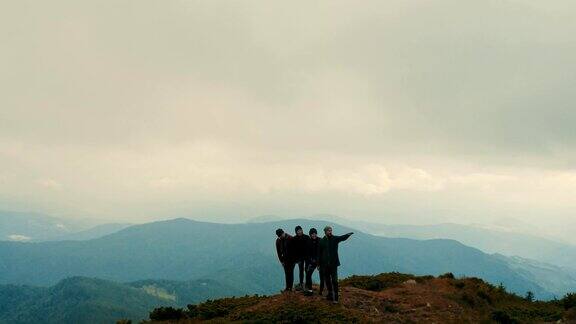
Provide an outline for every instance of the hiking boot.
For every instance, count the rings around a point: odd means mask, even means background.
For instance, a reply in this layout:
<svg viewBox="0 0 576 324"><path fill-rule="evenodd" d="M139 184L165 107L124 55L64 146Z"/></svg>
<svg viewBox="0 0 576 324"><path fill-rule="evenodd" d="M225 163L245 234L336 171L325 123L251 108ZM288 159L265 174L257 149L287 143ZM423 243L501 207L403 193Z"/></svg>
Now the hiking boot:
<svg viewBox="0 0 576 324"><path fill-rule="evenodd" d="M339 301L336 299L331 302L334 304L339 304Z"/></svg>

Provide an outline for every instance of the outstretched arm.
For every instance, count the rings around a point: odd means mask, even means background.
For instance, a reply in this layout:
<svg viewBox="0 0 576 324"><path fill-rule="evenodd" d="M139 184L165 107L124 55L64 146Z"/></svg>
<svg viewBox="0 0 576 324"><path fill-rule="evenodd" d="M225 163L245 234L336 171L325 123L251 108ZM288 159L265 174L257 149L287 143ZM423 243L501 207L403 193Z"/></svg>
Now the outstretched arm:
<svg viewBox="0 0 576 324"><path fill-rule="evenodd" d="M353 232L350 232L348 233L337 237L337 241L340 242L347 240L350 236L354 234Z"/></svg>

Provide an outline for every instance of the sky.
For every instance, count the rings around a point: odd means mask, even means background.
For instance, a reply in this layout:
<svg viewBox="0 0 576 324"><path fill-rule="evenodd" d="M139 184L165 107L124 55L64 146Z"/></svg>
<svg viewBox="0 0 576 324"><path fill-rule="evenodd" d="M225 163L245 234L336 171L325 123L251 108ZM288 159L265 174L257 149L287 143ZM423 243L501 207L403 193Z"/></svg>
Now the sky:
<svg viewBox="0 0 576 324"><path fill-rule="evenodd" d="M181 216L220 221L239 221L262 215L302 215L325 214L389 223L428 224L447 222L484 224L567 235L576 228L576 167L576 91L576 4L572 1L509 0L343 1L178 1L174 0L28 1L0 1L0 71L0 205L2 209L40 212L59 216L120 221L140 221Z"/></svg>

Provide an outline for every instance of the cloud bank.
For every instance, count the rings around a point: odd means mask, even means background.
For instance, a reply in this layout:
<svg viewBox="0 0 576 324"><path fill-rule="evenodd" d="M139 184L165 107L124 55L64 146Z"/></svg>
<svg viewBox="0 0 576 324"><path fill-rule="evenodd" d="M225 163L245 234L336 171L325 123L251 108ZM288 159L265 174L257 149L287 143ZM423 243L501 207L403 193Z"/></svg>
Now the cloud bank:
<svg viewBox="0 0 576 324"><path fill-rule="evenodd" d="M57 214L133 220L180 214L192 214L239 220L264 213L329 213L386 221L429 222L488 222L507 217L519 217L530 223L552 227L570 218L576 183L574 67L576 52L576 5L568 1L455 1L333 1L274 3L263 1L146 1L48 2L20 1L11 3L0 14L0 33L3 40L0 109L0 202L7 208L46 211Z"/></svg>

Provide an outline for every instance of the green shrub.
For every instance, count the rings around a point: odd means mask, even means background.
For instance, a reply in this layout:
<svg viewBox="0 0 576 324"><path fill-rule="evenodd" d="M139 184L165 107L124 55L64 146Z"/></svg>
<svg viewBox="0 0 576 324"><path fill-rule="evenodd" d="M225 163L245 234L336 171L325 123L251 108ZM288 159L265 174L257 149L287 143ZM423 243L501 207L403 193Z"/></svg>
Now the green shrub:
<svg viewBox="0 0 576 324"><path fill-rule="evenodd" d="M576 308L571 308L567 310L564 315L564 319L568 322L572 322L576 321Z"/></svg>
<svg viewBox="0 0 576 324"><path fill-rule="evenodd" d="M186 315L183 309L178 309L171 307L160 307L155 309L149 314L149 318L152 320L160 321L169 320L175 320L182 319L186 317Z"/></svg>
<svg viewBox="0 0 576 324"><path fill-rule="evenodd" d="M453 273L449 272L444 274L443 274L438 277L438 278L445 279L455 279L455 277Z"/></svg>
<svg viewBox="0 0 576 324"><path fill-rule="evenodd" d="M492 304L492 300L491 296L487 292L483 290L479 290L477 293L477 296L482 299L489 303L490 304Z"/></svg>
<svg viewBox="0 0 576 324"><path fill-rule="evenodd" d="M465 281L461 280L459 280L455 282L454 285L456 288L461 289L465 287Z"/></svg>
<svg viewBox="0 0 576 324"><path fill-rule="evenodd" d="M132 324L132 321L128 319L121 319L117 321L116 324Z"/></svg>
<svg viewBox="0 0 576 324"><path fill-rule="evenodd" d="M193 318L205 319L210 319L227 316L235 310L235 309L248 307L256 304L267 297L251 296L245 296L243 297L237 297L225 298L214 300L208 300L200 304L196 305L191 304L187 306L188 310L188 317Z"/></svg>
<svg viewBox="0 0 576 324"><path fill-rule="evenodd" d="M501 310L497 310L493 312L492 311L491 318L496 322L502 324L514 324L519 323L518 321L509 315L506 311Z"/></svg>
<svg viewBox="0 0 576 324"><path fill-rule="evenodd" d="M462 301L463 301L468 305L471 307L473 307L476 305L475 298L471 295L467 293L464 293L461 297Z"/></svg>
<svg viewBox="0 0 576 324"><path fill-rule="evenodd" d="M250 310L242 312L238 314L232 314L229 319L233 321L247 321L251 323L357 323L361 320L344 308L340 307L336 307L327 303L305 303L296 301L292 301L282 305L280 308Z"/></svg>
<svg viewBox="0 0 576 324"><path fill-rule="evenodd" d="M389 273L384 273L372 276L359 276L355 275L342 280L341 281L341 286L350 286L361 289L373 291L379 291L402 284L408 280L414 280L418 282L422 282L427 279L434 278L430 276L422 277L418 277L413 275L407 274L403 274L395 272Z"/></svg>
<svg viewBox="0 0 576 324"><path fill-rule="evenodd" d="M568 293L561 299L561 303L564 308L566 309L570 309L576 306L576 293Z"/></svg>

